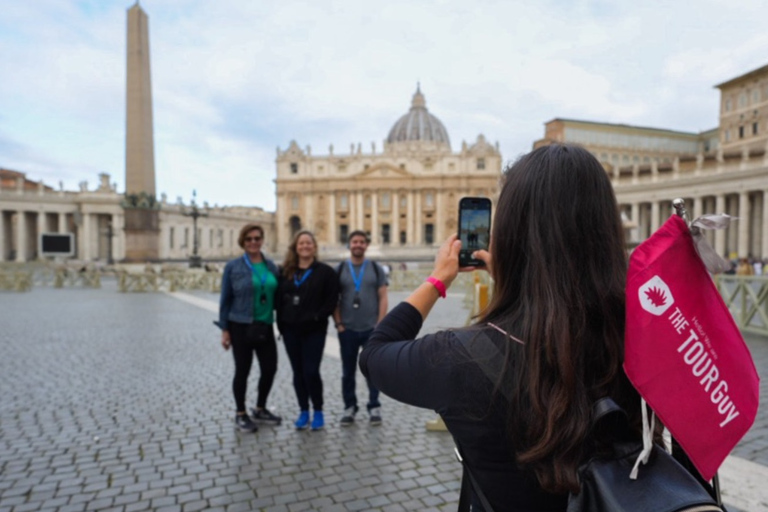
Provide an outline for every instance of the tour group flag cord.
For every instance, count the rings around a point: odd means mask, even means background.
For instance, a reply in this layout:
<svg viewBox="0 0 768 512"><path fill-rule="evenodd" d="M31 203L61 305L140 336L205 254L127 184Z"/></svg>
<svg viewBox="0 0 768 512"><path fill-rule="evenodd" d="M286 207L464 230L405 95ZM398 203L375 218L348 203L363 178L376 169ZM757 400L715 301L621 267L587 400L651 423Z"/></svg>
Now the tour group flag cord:
<svg viewBox="0 0 768 512"><path fill-rule="evenodd" d="M677 198L673 203L677 212L632 252L627 276L626 299L625 353L624 370L642 398L644 448L629 476L635 478L651 452L656 415L681 446L704 479L712 480L723 460L754 423L759 401L759 378L750 354L730 312L709 274L730 269L730 263L719 256L707 242L703 230L726 228L734 218L727 215L703 215L688 225L683 201Z"/></svg>

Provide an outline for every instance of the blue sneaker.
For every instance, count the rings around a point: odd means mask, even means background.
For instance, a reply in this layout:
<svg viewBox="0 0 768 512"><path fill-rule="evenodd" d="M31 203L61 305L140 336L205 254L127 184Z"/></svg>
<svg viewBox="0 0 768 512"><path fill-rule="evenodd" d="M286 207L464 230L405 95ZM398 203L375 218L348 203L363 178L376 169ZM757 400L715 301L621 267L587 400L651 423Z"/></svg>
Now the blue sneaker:
<svg viewBox="0 0 768 512"><path fill-rule="evenodd" d="M320 430L324 428L324 420L323 411L319 411L315 410L314 413L311 426L311 430L315 431Z"/></svg>
<svg viewBox="0 0 768 512"><path fill-rule="evenodd" d="M295 422L295 426L297 430L302 430L306 429L309 425L309 411L305 410L302 410L298 418Z"/></svg>

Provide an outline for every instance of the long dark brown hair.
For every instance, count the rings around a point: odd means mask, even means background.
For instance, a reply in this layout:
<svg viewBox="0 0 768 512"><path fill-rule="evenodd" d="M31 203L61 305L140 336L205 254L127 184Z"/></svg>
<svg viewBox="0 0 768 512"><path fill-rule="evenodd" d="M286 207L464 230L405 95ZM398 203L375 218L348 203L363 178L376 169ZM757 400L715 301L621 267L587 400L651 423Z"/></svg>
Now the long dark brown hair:
<svg viewBox="0 0 768 512"><path fill-rule="evenodd" d="M317 259L317 254L318 244L312 232L306 230L302 230L297 232L287 250L285 258L282 267L284 277L290 279L294 276L298 269L299 261L297 250L298 239L303 235L306 235L310 237L315 247L315 259Z"/></svg>
<svg viewBox="0 0 768 512"><path fill-rule="evenodd" d="M598 397L611 396L628 411L638 410L639 400L622 372L627 258L620 215L611 184L604 169L589 152L579 146L556 144L534 150L507 168L494 219L491 248L495 281L492 301L479 321L492 322L524 341L525 345L510 343L506 350L505 373L514 383L507 425L518 463L534 471L541 486L549 492L578 491L577 468L584 455L589 430L591 406Z"/></svg>

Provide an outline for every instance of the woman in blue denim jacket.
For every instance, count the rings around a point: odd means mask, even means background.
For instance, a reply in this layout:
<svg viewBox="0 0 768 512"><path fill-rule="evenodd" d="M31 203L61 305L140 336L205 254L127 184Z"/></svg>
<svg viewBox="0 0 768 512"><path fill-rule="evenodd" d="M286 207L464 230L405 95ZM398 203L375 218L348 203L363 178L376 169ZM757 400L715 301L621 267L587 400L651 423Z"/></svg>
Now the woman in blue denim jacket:
<svg viewBox="0 0 768 512"><path fill-rule="evenodd" d="M235 373L233 381L233 390L236 406L235 426L241 431L254 432L258 430L256 423L279 425L282 418L271 413L266 407L267 398L273 384L277 368L277 350L273 327L275 294L278 286L279 272L277 266L261 252L264 236L264 229L259 224L247 224L239 231L238 244L246 251L242 256L226 263L222 278L218 325L221 329L221 344L225 350L232 348L235 365ZM251 409L251 417L247 413L245 403L248 378L252 364L254 351L258 360L261 374L259 380L256 407Z"/></svg>

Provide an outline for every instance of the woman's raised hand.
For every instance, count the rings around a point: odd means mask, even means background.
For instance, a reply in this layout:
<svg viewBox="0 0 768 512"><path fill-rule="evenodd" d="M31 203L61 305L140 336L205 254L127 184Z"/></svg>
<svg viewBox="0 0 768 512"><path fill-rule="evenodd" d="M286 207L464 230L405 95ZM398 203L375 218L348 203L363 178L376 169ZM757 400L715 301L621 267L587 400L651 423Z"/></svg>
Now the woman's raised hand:
<svg viewBox="0 0 768 512"><path fill-rule="evenodd" d="M454 233L442 244L437 254L433 271L430 275L442 281L447 289L456 277L459 271L459 254L461 247L461 242L455 233Z"/></svg>
<svg viewBox="0 0 768 512"><path fill-rule="evenodd" d="M484 250L478 250L473 252L471 256L474 259L480 260L485 263L485 267L466 267L461 269L462 271L469 270L480 270L484 269L493 277L492 268L492 259L491 255L488 251Z"/></svg>

